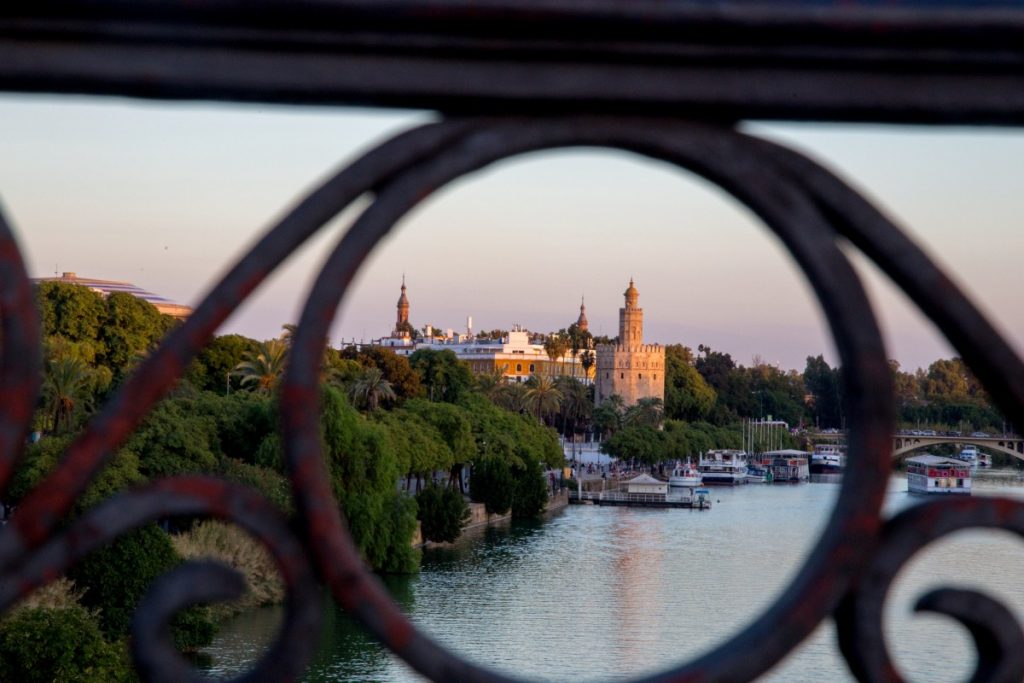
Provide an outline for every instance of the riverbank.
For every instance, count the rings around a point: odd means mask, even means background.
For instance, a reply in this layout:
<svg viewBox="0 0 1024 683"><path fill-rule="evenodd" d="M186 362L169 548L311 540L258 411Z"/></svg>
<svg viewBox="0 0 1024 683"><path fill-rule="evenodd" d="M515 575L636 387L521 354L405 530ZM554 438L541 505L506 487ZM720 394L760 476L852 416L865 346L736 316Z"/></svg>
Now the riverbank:
<svg viewBox="0 0 1024 683"><path fill-rule="evenodd" d="M511 511L500 515L487 513L485 505L481 503L469 503L470 518L459 537L451 543L423 541L418 527L414 540L414 547L427 548L445 547L460 543L465 539L475 537L489 527L510 524L513 518ZM568 504L568 490L560 489L548 498L548 502L541 516L545 518L565 508Z"/></svg>

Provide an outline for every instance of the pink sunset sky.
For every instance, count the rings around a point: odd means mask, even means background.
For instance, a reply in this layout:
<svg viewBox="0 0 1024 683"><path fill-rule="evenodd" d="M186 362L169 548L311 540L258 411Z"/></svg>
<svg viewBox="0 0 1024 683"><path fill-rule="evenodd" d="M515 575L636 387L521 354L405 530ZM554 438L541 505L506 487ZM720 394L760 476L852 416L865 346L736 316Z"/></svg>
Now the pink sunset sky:
<svg viewBox="0 0 1024 683"><path fill-rule="evenodd" d="M537 331L555 330L574 321L584 294L592 332L614 336L624 288L634 276L645 313L647 342L709 344L748 365L754 357L800 370L809 354L836 358L816 302L786 253L756 219L711 184L661 164L610 150L537 153L508 161L443 189L410 214L362 270L333 327L332 341L380 337L392 328L401 277L405 273L413 324L462 329L469 314L477 330L520 324ZM157 104L117 98L0 96L0 202L19 236L32 277L73 270L83 277L126 280L171 299L194 305L253 240L318 181L380 140L433 117L427 113L210 104ZM1023 269L1024 133L999 129L769 124L754 123L744 129L803 150L838 171L901 223L962 284L1018 348L1024 348ZM260 338L278 336L282 323L293 322L319 265L352 216L347 213L287 262L221 329ZM854 257L880 315L890 355L911 369L954 354L941 335L864 258Z"/></svg>

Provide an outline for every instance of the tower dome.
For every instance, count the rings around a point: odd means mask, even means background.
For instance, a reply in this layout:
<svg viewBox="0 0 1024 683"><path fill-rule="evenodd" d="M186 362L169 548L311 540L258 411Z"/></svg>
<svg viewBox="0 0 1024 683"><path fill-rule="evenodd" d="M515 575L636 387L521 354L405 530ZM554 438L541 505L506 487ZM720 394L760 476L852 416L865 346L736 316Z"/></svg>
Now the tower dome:
<svg viewBox="0 0 1024 683"><path fill-rule="evenodd" d="M633 278L631 277L627 290L624 292L625 300L627 307L637 307L639 293L637 289L635 288Z"/></svg>
<svg viewBox="0 0 1024 683"><path fill-rule="evenodd" d="M397 303L396 324L393 335L397 337L411 337L413 331L409 319L410 304L406 294L406 287L403 274L401 289L401 294Z"/></svg>
<svg viewBox="0 0 1024 683"><path fill-rule="evenodd" d="M585 309L584 301L581 296L581 300L580 313L577 322L577 326L580 331L587 331L589 324L586 316Z"/></svg>

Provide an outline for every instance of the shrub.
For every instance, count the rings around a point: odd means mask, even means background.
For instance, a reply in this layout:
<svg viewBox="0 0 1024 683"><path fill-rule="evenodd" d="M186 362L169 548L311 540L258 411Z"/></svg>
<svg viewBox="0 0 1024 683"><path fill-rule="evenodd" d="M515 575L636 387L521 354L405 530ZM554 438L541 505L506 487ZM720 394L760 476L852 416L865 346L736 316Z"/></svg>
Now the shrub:
<svg viewBox="0 0 1024 683"><path fill-rule="evenodd" d="M418 507L418 518L421 522L423 539L440 542L451 542L457 539L470 516L470 511L461 494L454 489L430 484L415 497Z"/></svg>
<svg viewBox="0 0 1024 683"><path fill-rule="evenodd" d="M62 609L80 606L81 591L76 588L73 582L64 576L37 589L14 605L13 610L41 608L54 609Z"/></svg>
<svg viewBox="0 0 1024 683"><path fill-rule="evenodd" d="M289 479L275 471L262 466L252 465L235 459L224 459L221 464L221 476L229 481L250 487L264 496L272 503L286 516L290 516L294 510Z"/></svg>
<svg viewBox="0 0 1024 683"><path fill-rule="evenodd" d="M109 643L105 641L96 622L88 612L80 606L60 609L36 608L18 610L0 622L0 679L25 683L50 683L54 681L79 681L85 683L106 683L136 680L123 642Z"/></svg>
<svg viewBox="0 0 1024 683"><path fill-rule="evenodd" d="M528 460L523 467L514 471L514 493L512 505L512 513L514 517L521 518L535 517L543 512L547 504L548 497L547 487L539 461L534 460Z"/></svg>
<svg viewBox="0 0 1024 683"><path fill-rule="evenodd" d="M470 484L471 499L475 502L483 502L486 510L489 514L505 514L512 506L514 481L511 469L506 460L499 458L488 458L480 460L474 464Z"/></svg>
<svg viewBox="0 0 1024 683"><path fill-rule="evenodd" d="M187 559L205 558L218 560L238 570L245 576L247 591L243 597L231 603L219 603L210 607L212 616L219 620L258 606L281 603L284 598L284 586L273 558L262 545L238 527L211 520L202 522L189 531L172 538L173 546L181 556Z"/></svg>
<svg viewBox="0 0 1024 683"><path fill-rule="evenodd" d="M86 608L97 608L100 628L110 641L127 635L135 606L148 589L153 580L179 563L181 559L174 549L168 535L154 525L147 525L117 540L109 546L93 553L71 569L68 575L83 592L81 602ZM175 641L183 650L207 645L212 639L215 630L212 624L202 625L203 620L209 623L208 608L192 607L177 616L172 624Z"/></svg>

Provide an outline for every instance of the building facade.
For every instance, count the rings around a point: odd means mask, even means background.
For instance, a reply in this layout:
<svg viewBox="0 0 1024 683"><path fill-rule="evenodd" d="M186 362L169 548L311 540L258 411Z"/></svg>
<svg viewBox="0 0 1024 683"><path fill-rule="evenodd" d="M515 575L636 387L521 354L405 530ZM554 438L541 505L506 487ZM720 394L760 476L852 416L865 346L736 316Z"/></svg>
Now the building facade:
<svg viewBox="0 0 1024 683"><path fill-rule="evenodd" d="M552 360L545 350L541 338L516 325L501 339L479 338L473 335L471 318L467 319L467 327L464 333L449 329L441 336L432 335L433 325L424 326L425 334L420 336L409 322L410 303L403 277L400 297L397 304L396 325L390 336L373 340L370 345L388 348L398 355L409 356L419 349L450 350L476 374L501 374L506 381L523 382L533 375L574 377L588 384L595 375L595 367L589 368L589 373L584 370L580 357L568 353ZM586 329L585 307L581 304L579 323Z"/></svg>
<svg viewBox="0 0 1024 683"><path fill-rule="evenodd" d="M625 306L619 310L619 333L617 343L597 345L596 354L595 404L599 405L613 395L621 396L626 406L634 405L642 398L655 398L664 399L665 348L659 344L643 344L643 310L638 307L638 292L631 278L628 289L624 292Z"/></svg>

